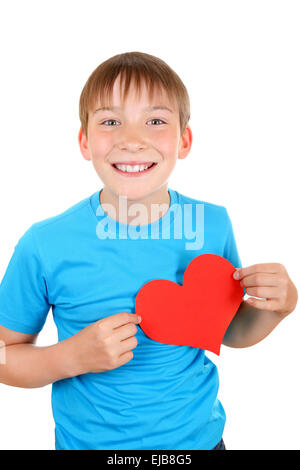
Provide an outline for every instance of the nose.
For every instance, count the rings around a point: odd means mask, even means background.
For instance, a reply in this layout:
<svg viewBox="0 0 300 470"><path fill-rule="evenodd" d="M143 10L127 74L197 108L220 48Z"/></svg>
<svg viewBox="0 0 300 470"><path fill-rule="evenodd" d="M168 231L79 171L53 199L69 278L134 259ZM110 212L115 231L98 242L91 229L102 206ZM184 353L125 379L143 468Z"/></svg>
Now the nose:
<svg viewBox="0 0 300 470"><path fill-rule="evenodd" d="M119 149L122 150L126 150L130 152L137 152L137 151L145 149L147 145L145 140L143 137L142 132L141 132L137 129L128 128L123 131L122 135L120 135L120 140L118 144Z"/></svg>

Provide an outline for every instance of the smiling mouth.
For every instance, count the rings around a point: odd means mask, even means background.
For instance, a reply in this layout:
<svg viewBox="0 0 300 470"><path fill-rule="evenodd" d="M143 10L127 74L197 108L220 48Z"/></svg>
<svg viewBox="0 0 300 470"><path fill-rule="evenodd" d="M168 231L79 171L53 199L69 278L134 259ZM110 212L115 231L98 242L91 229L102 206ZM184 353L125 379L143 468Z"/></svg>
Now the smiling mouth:
<svg viewBox="0 0 300 470"><path fill-rule="evenodd" d="M118 165L119 168L117 168L116 164L112 164L112 166L120 175L128 177L139 177L147 174L151 172L157 165L158 164L154 162L148 166L148 164L146 165Z"/></svg>

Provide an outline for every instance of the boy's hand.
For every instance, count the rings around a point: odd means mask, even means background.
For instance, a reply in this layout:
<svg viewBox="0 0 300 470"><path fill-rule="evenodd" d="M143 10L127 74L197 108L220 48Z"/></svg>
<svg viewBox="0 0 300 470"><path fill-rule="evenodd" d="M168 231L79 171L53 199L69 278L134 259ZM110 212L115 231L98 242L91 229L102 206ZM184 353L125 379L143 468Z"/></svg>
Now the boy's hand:
<svg viewBox="0 0 300 470"><path fill-rule="evenodd" d="M257 264L242 268L238 268L233 275L234 279L240 279L240 285L245 289L247 294L257 297L261 297L264 299L256 299L251 297L246 300L250 305L263 310L270 310L281 314L285 316L292 312L295 308L297 303L298 297L297 289L289 277L286 269L281 263L267 263L265 264Z"/></svg>
<svg viewBox="0 0 300 470"><path fill-rule="evenodd" d="M122 312L107 317L89 325L68 339L71 343L71 349L72 363L74 370L74 375L93 372L102 372L116 368L130 361L134 355L131 350L137 346L137 340L134 335L137 331L136 323L140 322L138 314Z"/></svg>

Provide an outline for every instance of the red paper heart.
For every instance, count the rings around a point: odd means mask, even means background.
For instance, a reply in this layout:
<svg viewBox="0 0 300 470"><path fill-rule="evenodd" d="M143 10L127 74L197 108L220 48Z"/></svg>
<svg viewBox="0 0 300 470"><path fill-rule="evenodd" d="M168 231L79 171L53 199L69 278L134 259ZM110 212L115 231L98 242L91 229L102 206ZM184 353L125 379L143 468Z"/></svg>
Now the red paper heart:
<svg viewBox="0 0 300 470"><path fill-rule="evenodd" d="M204 254L196 257L190 262L185 271L182 286L169 280L161 279L152 280L143 285L136 297L135 312L143 318L139 325L148 337L156 341L168 344L192 346L211 351L218 355L220 354L220 347L227 328L237 311L243 296L243 289L238 280L233 279L233 274L236 269L229 261L219 255L209 254Z"/></svg>

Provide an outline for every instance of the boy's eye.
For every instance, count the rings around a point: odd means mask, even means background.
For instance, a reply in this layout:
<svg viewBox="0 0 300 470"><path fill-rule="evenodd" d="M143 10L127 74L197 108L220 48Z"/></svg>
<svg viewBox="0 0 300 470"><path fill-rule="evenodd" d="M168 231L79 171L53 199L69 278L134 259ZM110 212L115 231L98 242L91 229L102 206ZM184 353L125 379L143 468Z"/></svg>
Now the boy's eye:
<svg viewBox="0 0 300 470"><path fill-rule="evenodd" d="M109 120L107 120L102 123L103 125L107 125L104 123L118 122L118 121L111 119ZM165 122L160 119L153 119L147 122L160 121L162 123L163 123ZM112 127L110 126L112 125L108 124L109 127Z"/></svg>
<svg viewBox="0 0 300 470"><path fill-rule="evenodd" d="M153 121L151 122L156 121L161 121L159 122L163 123L165 122L160 119L153 119L147 122Z"/></svg>
<svg viewBox="0 0 300 470"><path fill-rule="evenodd" d="M107 120L102 123L103 124L107 123L108 122L118 122L115 120L109 119L111 120Z"/></svg>

